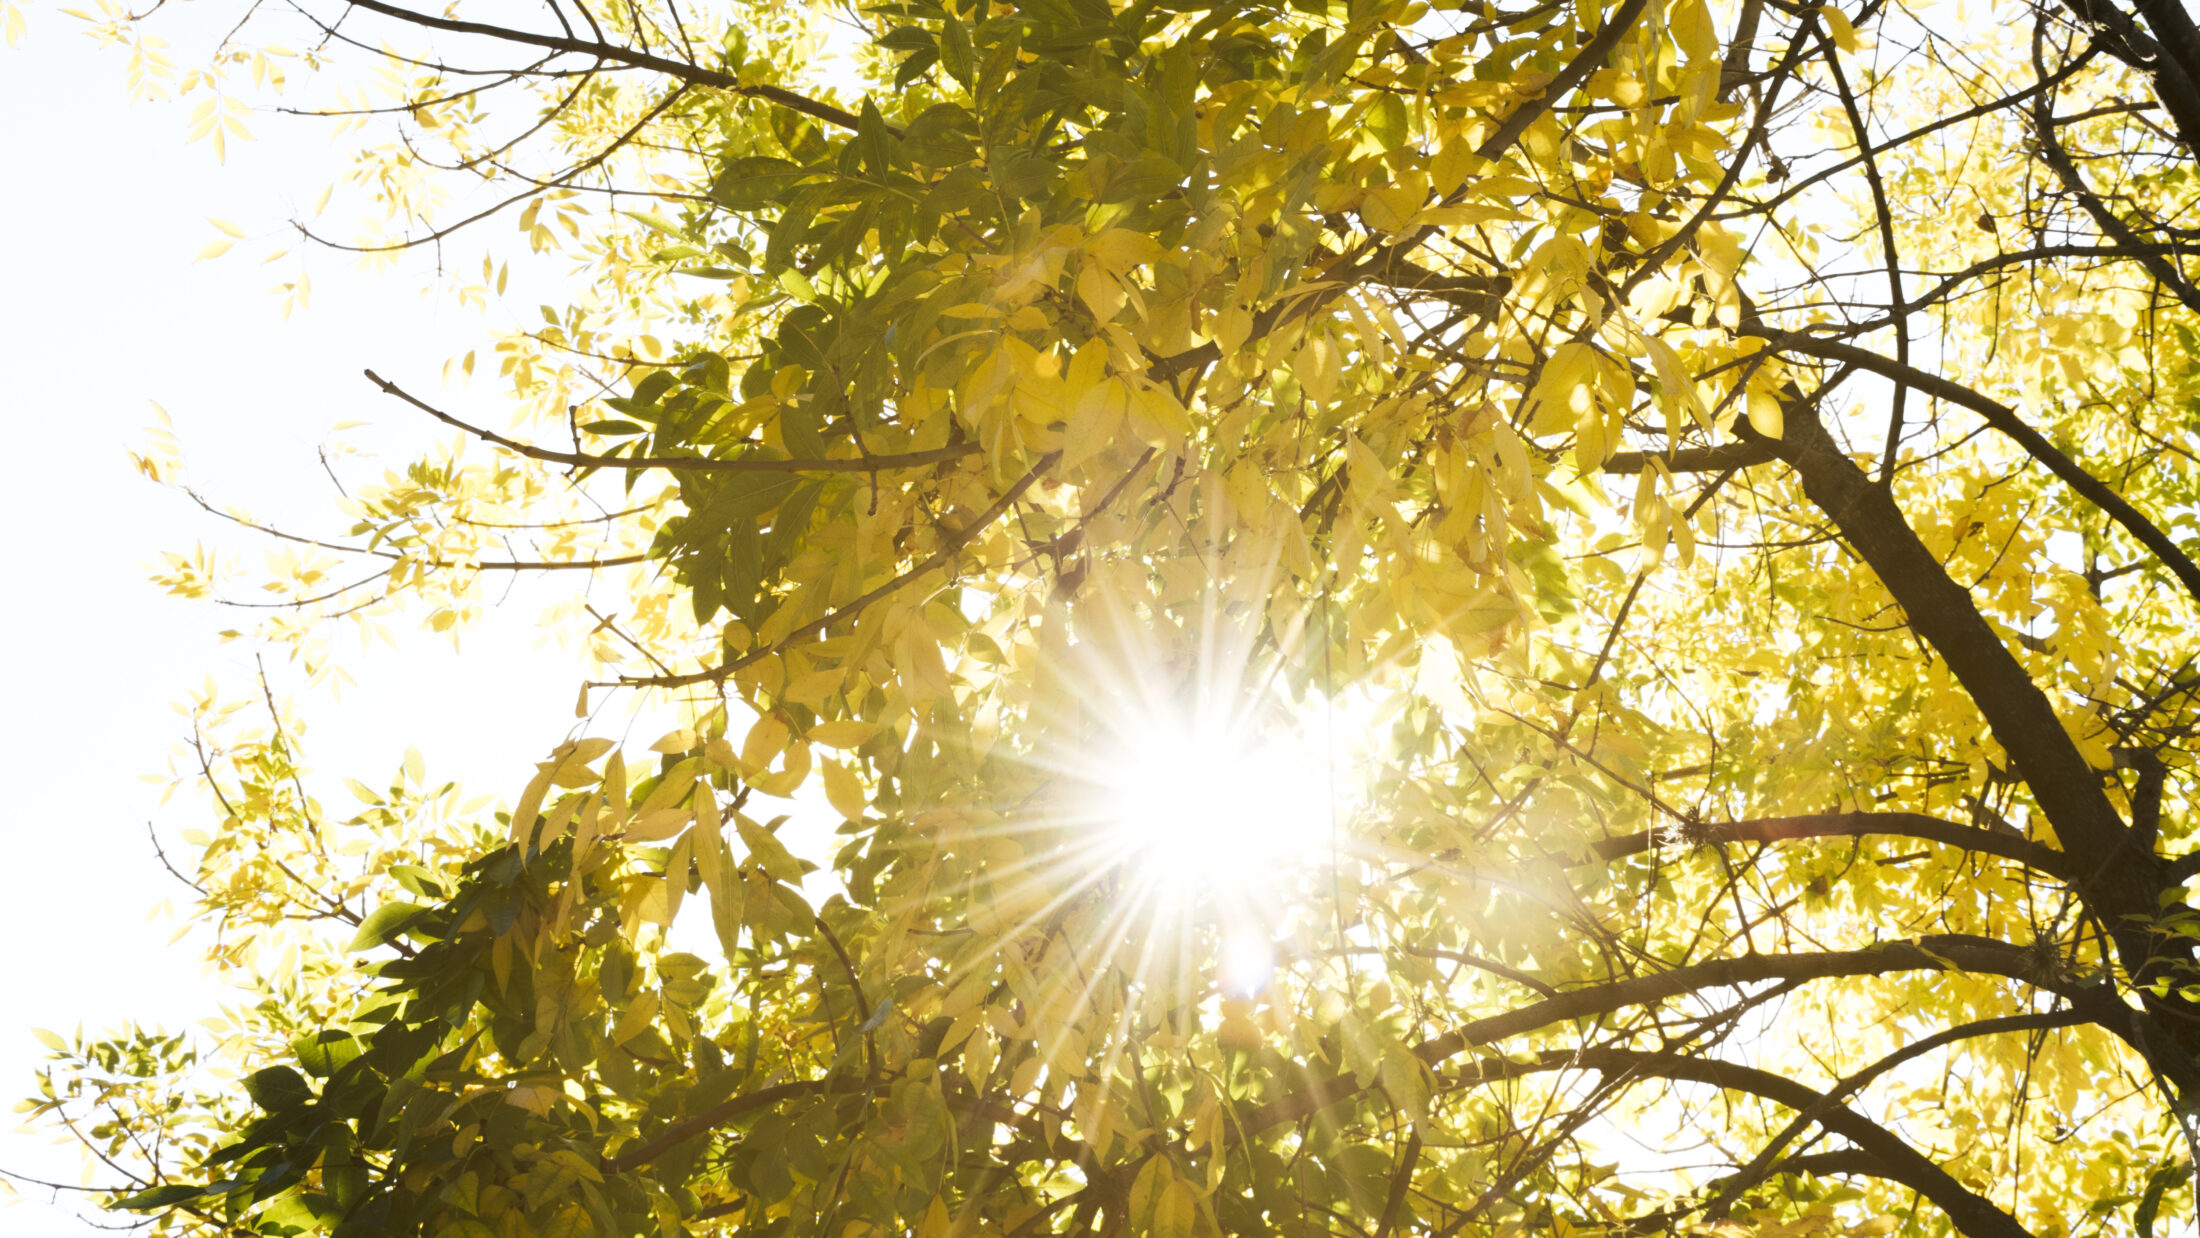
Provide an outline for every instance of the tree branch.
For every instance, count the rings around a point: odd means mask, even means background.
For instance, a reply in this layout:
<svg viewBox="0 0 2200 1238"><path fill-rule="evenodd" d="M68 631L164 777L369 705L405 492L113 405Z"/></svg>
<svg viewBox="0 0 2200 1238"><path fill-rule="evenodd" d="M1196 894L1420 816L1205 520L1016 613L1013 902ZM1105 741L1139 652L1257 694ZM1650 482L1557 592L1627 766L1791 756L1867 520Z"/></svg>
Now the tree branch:
<svg viewBox="0 0 2200 1238"><path fill-rule="evenodd" d="M1876 835L1908 837L2008 859L2065 880L2071 876L2064 854L2018 835L1948 822L1922 814L1854 812L1830 814L1774 817L1712 823L1684 823L1679 826L1601 840L1592 846L1595 857L1606 862L1649 851L1667 843L1694 845L1742 842L1774 842L1821 838L1858 838Z"/></svg>
<svg viewBox="0 0 2200 1238"><path fill-rule="evenodd" d="M1717 472L1769 462L1778 458L1766 442L1736 441L1703 448L1682 448L1660 453L1618 452L1608 457L1602 471L1613 474L1639 474L1654 460L1664 466L1668 473Z"/></svg>
<svg viewBox="0 0 2200 1238"><path fill-rule="evenodd" d="M696 85L708 86L744 96L768 101L853 132L858 128L858 117L841 109L772 85L745 85L734 75L601 41L535 34L503 27L423 14L374 0L345 0L348 5L427 28L481 36L658 71Z"/></svg>
<svg viewBox="0 0 2200 1238"><path fill-rule="evenodd" d="M2109 487L2053 445L2012 408L1969 387L1857 346L1800 334L1744 324L1741 333L1766 338L1779 347L1855 366L1977 412L1995 429L2012 440L2149 549L2168 568L2196 601L2200 601L2200 569L2164 531Z"/></svg>
<svg viewBox="0 0 2200 1238"><path fill-rule="evenodd" d="M531 459L580 467L639 471L654 468L675 472L724 473L757 472L826 473L872 473L894 469L923 467L959 459L982 450L978 443L968 442L921 452L847 458L774 460L754 457L732 460L698 457L620 457L558 451L522 443L487 429L467 423L421 401L369 369L364 375L384 392L463 432Z"/></svg>
<svg viewBox="0 0 2200 1238"><path fill-rule="evenodd" d="M2082 1003L2092 986L2080 986L2055 972L2038 952L1995 939L1951 933L1852 950L1816 953L1750 955L1675 967L1665 971L1564 991L1554 997L1470 1022L1416 1045L1411 1052L1431 1067L1473 1047L1573 1020L1655 1003L1694 992L1772 981L1791 982L1914 971L1957 971L2006 977ZM1245 1111L1239 1117L1248 1132L1304 1118L1365 1090L1351 1075L1322 1079L1299 1091ZM2102 1024L2127 1042L2135 1041L2130 1027Z"/></svg>
<svg viewBox="0 0 2200 1238"><path fill-rule="evenodd" d="M1770 1072L1720 1060L1613 1049L1588 1049L1544 1054L1535 1064L1479 1063L1489 1073L1580 1067L1606 1073L1618 1071L1708 1085L1758 1095L1797 1112L1815 1112L1824 1128L1844 1137L1881 1166L1887 1178L1905 1184L1931 1200L1969 1238L2034 1238L2031 1232L1990 1200L1970 1190L1900 1136L1867 1117L1798 1082Z"/></svg>
<svg viewBox="0 0 2200 1238"><path fill-rule="evenodd" d="M589 687L679 687L705 682L720 683L737 671L777 652L793 641L825 631L837 622L861 612L872 604L949 561L996 520L1061 457L1059 450L1042 456L1015 484L963 531L949 538L939 550L909 569L863 595L817 619L792 630L778 642L712 668L687 674L629 678L611 682L592 682Z"/></svg>

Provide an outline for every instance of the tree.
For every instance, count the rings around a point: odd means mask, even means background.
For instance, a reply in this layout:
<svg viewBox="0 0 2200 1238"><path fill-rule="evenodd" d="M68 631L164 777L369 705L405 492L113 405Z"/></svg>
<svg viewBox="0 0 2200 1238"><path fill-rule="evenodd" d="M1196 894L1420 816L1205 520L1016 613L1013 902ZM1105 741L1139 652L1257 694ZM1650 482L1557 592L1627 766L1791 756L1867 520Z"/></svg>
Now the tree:
<svg viewBox="0 0 2200 1238"><path fill-rule="evenodd" d="M573 300L501 349L519 428L370 372L381 393L470 441L349 495L354 528L322 551L383 562L354 586L301 559L269 638L323 671L327 625L400 612L461 625L486 572L587 568L585 719L493 820L409 769L341 823L305 789L296 718L271 693L257 734L203 703L194 778L219 804L192 876L232 964L296 960L229 1029L250 1105L203 1081L193 1044L144 1034L61 1045L34 1109L75 1129L116 1175L114 1205L174 1234L1433 1234L1704 1229L2146 1235L2191 1197L2200 1034L2188 757L2195 720L2195 190L2200 31L2170 0L1960 7L1639 0L1432 12L1423 3L908 0L850 14L859 91L805 78L819 15L555 1L506 24L357 0L301 9L317 83L379 64L393 103L338 96L364 137L359 183L394 223L358 248L445 247L508 208L536 249L571 247ZM280 59L258 13L178 88L205 93L212 136ZM685 701L687 724L645 754L586 734L589 710L625 692ZM833 856L799 856L762 804L814 785L843 822ZM215 591L207 558L177 555L172 588ZM667 942L703 918L718 958ZM105 37L142 40L142 19L111 12Z"/></svg>

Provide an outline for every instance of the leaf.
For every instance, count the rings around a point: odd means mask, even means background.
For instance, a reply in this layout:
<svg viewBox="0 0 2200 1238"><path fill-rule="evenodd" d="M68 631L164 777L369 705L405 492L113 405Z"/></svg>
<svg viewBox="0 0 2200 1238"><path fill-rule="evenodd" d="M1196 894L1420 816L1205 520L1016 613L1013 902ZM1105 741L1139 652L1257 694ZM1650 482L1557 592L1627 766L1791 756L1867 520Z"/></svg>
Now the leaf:
<svg viewBox="0 0 2200 1238"><path fill-rule="evenodd" d="M169 1183L118 1198L110 1206L116 1209L131 1211L153 1211L193 1200L206 1194L206 1188L177 1183Z"/></svg>
<svg viewBox="0 0 2200 1238"><path fill-rule="evenodd" d="M659 215L650 212L629 210L621 213L646 225L654 230L671 237L684 239L685 233L675 224Z"/></svg>
<svg viewBox="0 0 2200 1238"><path fill-rule="evenodd" d="M311 1103L315 1097L305 1078L296 1071L286 1066L274 1066L261 1069L245 1077L242 1085L255 1104L268 1114L283 1114Z"/></svg>
<svg viewBox="0 0 2200 1238"><path fill-rule="evenodd" d="M799 882L805 873L805 866L787 850L774 833L737 814L734 821L744 844L749 850L751 862L761 866L774 880Z"/></svg>
<svg viewBox="0 0 2200 1238"><path fill-rule="evenodd" d="M952 13L947 13L944 18L938 49L941 64L956 82L967 88L972 85L975 66L975 55L968 27Z"/></svg>
<svg viewBox="0 0 2200 1238"><path fill-rule="evenodd" d="M413 922L429 912L429 908L402 901L383 905L367 915L361 922L357 931L346 948L348 952L355 953L385 944L393 940Z"/></svg>
<svg viewBox="0 0 2200 1238"><path fill-rule="evenodd" d="M1854 55L1859 49L1859 39L1854 25L1846 15L1833 5L1827 4L1816 8L1814 12L1825 21L1837 49Z"/></svg>
<svg viewBox="0 0 2200 1238"><path fill-rule="evenodd" d="M292 1050L309 1073L318 1078L326 1079L361 1056L364 1047L351 1033L335 1029L325 1030L300 1037L292 1042Z"/></svg>
<svg viewBox="0 0 2200 1238"><path fill-rule="evenodd" d="M1778 397L1752 384L1746 392L1747 414L1751 427L1759 434L1768 439L1780 439L1784 432L1784 412Z"/></svg>
<svg viewBox="0 0 2200 1238"><path fill-rule="evenodd" d="M707 527L723 528L738 522L749 522L772 511L802 484L800 477L784 473L745 473L731 475L713 491L694 515L696 522Z"/></svg>
<svg viewBox="0 0 2200 1238"><path fill-rule="evenodd" d="M1182 167L1166 156L1155 154L1146 154L1116 170L1097 195L1098 200L1105 203L1139 202L1153 200L1179 188L1187 175Z"/></svg>
<svg viewBox="0 0 2200 1238"><path fill-rule="evenodd" d="M765 209L793 190L805 174L800 166L786 160L767 157L746 157L729 161L712 180L708 195L718 204L732 210L753 211Z"/></svg>
<svg viewBox="0 0 2200 1238"><path fill-rule="evenodd" d="M2134 1229L2139 1238L2153 1238L2152 1232L2162 1200L2167 1189L2188 1177L2193 1170L2188 1164L2172 1164L2160 1167L2150 1175L2134 1213Z"/></svg>
<svg viewBox="0 0 2200 1238"><path fill-rule="evenodd" d="M868 798L857 775L840 761L826 760L819 766L826 797L831 806L845 818L852 821L861 820L868 806Z"/></svg>
<svg viewBox="0 0 2200 1238"><path fill-rule="evenodd" d="M858 719L819 723L808 730L805 735L811 742L835 749L852 750L869 741L879 730L877 723Z"/></svg>
<svg viewBox="0 0 2200 1238"><path fill-rule="evenodd" d="M1393 150L1405 145L1409 135L1409 118L1404 100L1398 94L1385 92L1378 95L1375 104L1368 114L1365 121L1368 131L1385 150Z"/></svg>

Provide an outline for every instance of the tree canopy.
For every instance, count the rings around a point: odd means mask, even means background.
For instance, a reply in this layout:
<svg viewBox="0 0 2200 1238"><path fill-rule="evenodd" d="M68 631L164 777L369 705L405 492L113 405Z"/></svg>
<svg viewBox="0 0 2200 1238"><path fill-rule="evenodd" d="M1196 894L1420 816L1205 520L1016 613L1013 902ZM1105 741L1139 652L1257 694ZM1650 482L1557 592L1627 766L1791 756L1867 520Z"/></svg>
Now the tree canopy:
<svg viewBox="0 0 2200 1238"><path fill-rule="evenodd" d="M1418 0L894 0L855 9L639 0L459 12L370 0L304 0L284 12L198 0L200 12L92 15L143 90L198 97L197 135L219 146L258 108L323 113L357 159L343 195L380 213L356 235L302 216L310 245L489 256L461 296L509 311L494 235L562 261L564 294L437 390L430 358L395 358L324 397L455 433L407 468L345 484L346 534L262 527L285 552L247 580L280 603L248 634L310 677L338 673L331 633L400 619L460 632L505 572L559 572L576 590L549 618L583 649L577 720L482 717L542 729L547 757L495 812L407 765L351 811L322 803L305 767L302 709L258 684L195 701L187 783L211 814L178 866L247 997L218 1035L60 1038L31 1110L82 1139L118 1209L173 1235L1442 1235L1722 1233L2146 1238L2192 1208L2200 1052L2192 753L2199 711L2200 31L2176 0L2003 3L1577 0L1435 9ZM641 698L681 711L672 735L630 744L600 711ZM162 580L192 596L235 590L213 554L178 549ZM210 11L227 37L185 69L155 32ZM140 463L182 488L172 442L156 437ZM839 822L821 851L783 813Z"/></svg>

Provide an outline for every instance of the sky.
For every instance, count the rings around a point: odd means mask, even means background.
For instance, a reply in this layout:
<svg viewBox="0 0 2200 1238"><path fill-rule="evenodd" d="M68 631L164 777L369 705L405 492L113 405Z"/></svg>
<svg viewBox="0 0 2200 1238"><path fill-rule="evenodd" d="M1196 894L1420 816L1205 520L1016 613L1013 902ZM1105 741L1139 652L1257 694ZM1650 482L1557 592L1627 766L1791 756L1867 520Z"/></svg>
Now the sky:
<svg viewBox="0 0 2200 1238"><path fill-rule="evenodd" d="M313 122L254 116L255 142L231 144L225 167L204 144L186 145L187 105L128 103L120 53L96 49L57 8L37 7L22 46L0 52L0 159L11 183L0 216L0 413L10 433L0 523L15 532L0 630L11 653L0 739L14 775L0 817L9 857L0 894L0 1098L30 1096L43 1051L28 1029L93 1030L131 1019L175 1029L211 1014L226 992L189 945L168 944L180 921L147 912L190 893L162 872L147 837L206 825L200 804L181 792L167 805L141 776L163 770L184 721L170 706L207 678L248 683L251 651L216 638L238 615L167 598L146 581L148 562L200 540L256 557L262 546L138 475L125 455L164 405L182 438L191 482L209 496L297 528L340 534L344 525L316 453L338 421L375 422L356 435L395 451L435 438L359 376L368 366L416 391L434 391L443 361L487 341L489 319L421 294L418 276L360 273L336 254L313 259L310 306L286 320L271 290L294 266L260 267L242 244L226 258L194 263L220 216L266 236L335 176L338 150ZM274 663L275 686L301 694L311 763L330 777L384 778L414 744L434 775L509 799L570 725L578 669L562 652L538 646L535 621L548 594L521 589L453 650L447 638L398 629L398 647L344 654L357 682L336 700ZM79 1238L95 1230L44 1191L0 1204L0 1230L15 1238ZM75 1183L77 1155L19 1131L0 1121L0 1169ZM491 407L490 383L437 393L460 406ZM169 26L175 42L218 14L190 5Z"/></svg>

